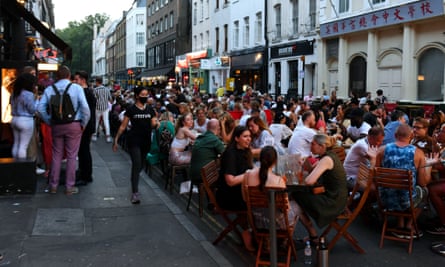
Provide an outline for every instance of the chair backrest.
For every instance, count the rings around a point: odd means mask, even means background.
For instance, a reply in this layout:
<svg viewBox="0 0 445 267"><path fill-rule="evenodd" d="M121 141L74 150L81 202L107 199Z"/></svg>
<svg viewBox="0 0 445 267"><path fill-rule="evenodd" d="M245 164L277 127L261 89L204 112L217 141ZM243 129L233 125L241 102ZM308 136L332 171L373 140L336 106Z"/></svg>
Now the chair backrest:
<svg viewBox="0 0 445 267"><path fill-rule="evenodd" d="M260 190L259 186L252 186L244 185L243 189L245 194L246 200L247 209L248 217L249 222L255 234L261 229L257 228L255 221L254 214L255 211L269 208L268 189ZM275 200L276 214L280 212L284 214L283 218L287 227L289 226L287 211L289 207L289 202L287 197L287 193L283 190L277 189L278 190L275 195Z"/></svg>
<svg viewBox="0 0 445 267"><path fill-rule="evenodd" d="M341 146L335 146L330 150L334 153L335 153L342 163L345 161L346 155L345 148Z"/></svg>
<svg viewBox="0 0 445 267"><path fill-rule="evenodd" d="M217 204L215 195L215 191L217 186L217 182L219 177L220 161L221 160L217 159L208 163L204 166L201 169L201 175L204 187L211 203L219 210L219 206Z"/></svg>
<svg viewBox="0 0 445 267"><path fill-rule="evenodd" d="M348 198L347 203L347 207L354 206L354 199L356 192L362 192L362 194L359 203L355 205L354 209L360 212L366 201L372 188L374 168L368 167L365 163L361 163L359 169L355 184L351 193Z"/></svg>
<svg viewBox="0 0 445 267"><path fill-rule="evenodd" d="M377 190L384 188L398 190L407 190L409 193L409 200L411 204L413 203L412 194L414 189L412 172L410 170L390 168L376 167L374 171L373 179L375 186ZM377 193L378 202L380 207L385 208L381 199L379 193Z"/></svg>

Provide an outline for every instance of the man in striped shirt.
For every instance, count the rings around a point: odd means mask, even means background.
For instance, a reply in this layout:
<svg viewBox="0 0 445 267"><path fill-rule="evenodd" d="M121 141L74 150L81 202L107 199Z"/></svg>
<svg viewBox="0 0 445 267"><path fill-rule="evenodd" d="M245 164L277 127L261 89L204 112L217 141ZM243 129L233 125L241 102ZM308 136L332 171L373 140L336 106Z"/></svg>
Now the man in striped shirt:
<svg viewBox="0 0 445 267"><path fill-rule="evenodd" d="M92 140L96 142L98 134L98 129L100 125L100 118L102 117L103 126L105 129L106 137L106 141L111 144L112 140L110 135L109 116L109 104L112 100L112 95L111 97L110 89L102 85L102 77L96 77L95 82L96 82L96 86L94 90L94 94L97 100L96 105L96 121L95 132L92 137Z"/></svg>

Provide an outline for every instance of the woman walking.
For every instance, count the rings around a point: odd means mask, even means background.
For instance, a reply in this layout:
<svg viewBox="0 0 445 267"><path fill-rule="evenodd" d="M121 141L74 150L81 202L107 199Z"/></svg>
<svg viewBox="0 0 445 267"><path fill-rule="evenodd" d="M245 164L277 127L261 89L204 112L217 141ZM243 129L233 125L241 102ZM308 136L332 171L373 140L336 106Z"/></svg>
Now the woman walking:
<svg viewBox="0 0 445 267"><path fill-rule="evenodd" d="M140 202L138 187L140 170L141 172L146 156L150 149L151 143L151 132L153 128L156 129L159 125L154 109L149 105L147 105L147 101L149 93L148 89L144 87L134 87L135 103L127 108L122 122L115 137L113 145L113 151L117 152L118 146L118 141L120 137L126 130L129 123L131 123L131 127L126 134L128 150L132 162L131 177L132 192L131 201L132 204L139 204Z"/></svg>

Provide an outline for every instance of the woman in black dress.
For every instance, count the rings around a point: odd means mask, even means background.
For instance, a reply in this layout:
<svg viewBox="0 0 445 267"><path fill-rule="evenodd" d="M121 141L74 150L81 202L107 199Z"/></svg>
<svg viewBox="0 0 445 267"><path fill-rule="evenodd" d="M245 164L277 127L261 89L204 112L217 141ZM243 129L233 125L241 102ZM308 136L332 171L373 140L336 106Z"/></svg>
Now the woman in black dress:
<svg viewBox="0 0 445 267"><path fill-rule="evenodd" d="M135 104L130 106L126 109L124 118L115 137L113 145L113 151L117 151L118 147L117 143L120 137L126 130L130 121L131 127L126 134L127 144L132 163L131 175L132 193L131 202L134 204L139 204L140 202L138 189L139 175L144 163L146 156L150 149L151 143L151 133L152 129L156 129L159 125L155 111L151 106L146 103L149 95L149 90L144 87L136 87L134 90L135 100Z"/></svg>
<svg viewBox="0 0 445 267"><path fill-rule="evenodd" d="M221 159L221 168L218 182L219 186L216 192L216 199L219 205L224 209L238 211L247 210L246 204L243 199L242 194L242 185L246 170L253 168L253 159L250 147L251 141L251 134L248 128L244 126L237 126L234 130L231 141L223 153ZM245 230L242 235L246 250L253 251L254 249L251 243L251 233L248 231L247 218L246 216L240 226Z"/></svg>

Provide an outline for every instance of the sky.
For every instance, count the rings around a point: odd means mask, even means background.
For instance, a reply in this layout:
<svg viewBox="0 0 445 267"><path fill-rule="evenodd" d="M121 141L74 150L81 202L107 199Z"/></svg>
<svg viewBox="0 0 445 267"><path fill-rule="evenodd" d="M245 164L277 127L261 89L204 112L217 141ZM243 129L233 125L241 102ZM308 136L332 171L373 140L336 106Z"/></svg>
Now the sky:
<svg viewBox="0 0 445 267"><path fill-rule="evenodd" d="M123 11L128 11L132 5L135 0L78 0L74 1L60 0L52 0L54 6L55 22L55 29L62 29L68 27L68 22L73 21L82 21L86 16L91 15L98 13L100 14L105 13L113 20L121 18Z"/></svg>

